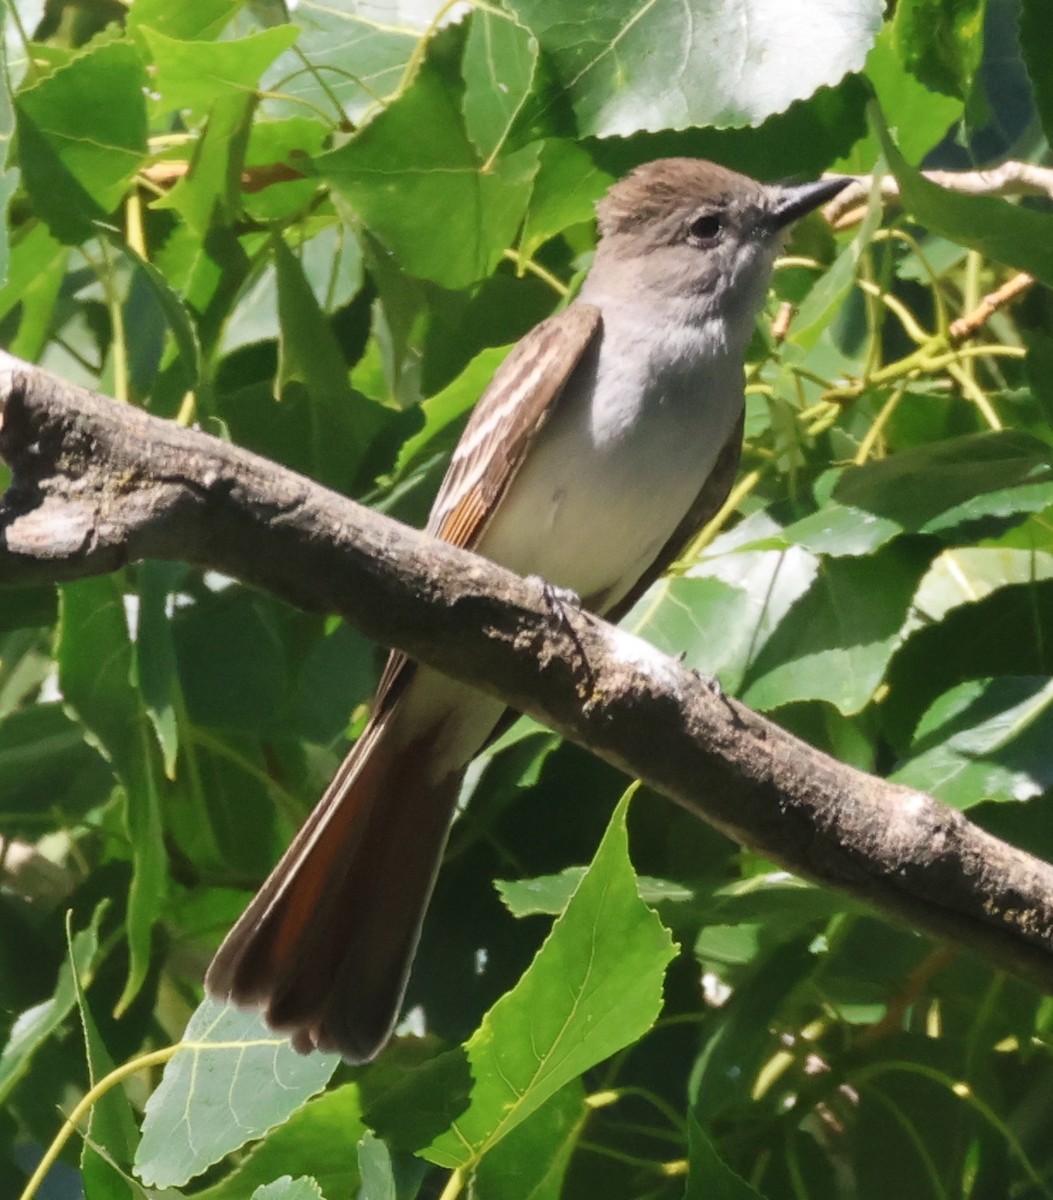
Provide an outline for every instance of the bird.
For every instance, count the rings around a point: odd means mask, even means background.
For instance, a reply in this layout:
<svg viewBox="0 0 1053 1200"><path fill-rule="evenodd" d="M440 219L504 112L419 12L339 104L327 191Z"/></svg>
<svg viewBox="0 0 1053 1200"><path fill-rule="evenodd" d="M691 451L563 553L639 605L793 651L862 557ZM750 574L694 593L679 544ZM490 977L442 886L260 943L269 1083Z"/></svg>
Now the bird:
<svg viewBox="0 0 1053 1200"><path fill-rule="evenodd" d="M789 225L851 182L841 177L794 185L764 184L708 160L668 157L642 164L614 183L596 206L599 236L593 262L574 301L524 334L498 368L462 431L427 521L427 533L579 597L584 608L611 621L622 617L728 496L737 469L743 432L745 351ZM301 830L222 943L206 973L206 990L241 1007L260 1007L269 1026L288 1035L296 1051L338 1051L349 1063L368 1063L390 1042L466 769L503 720L503 703L393 651L383 672L369 721Z"/></svg>

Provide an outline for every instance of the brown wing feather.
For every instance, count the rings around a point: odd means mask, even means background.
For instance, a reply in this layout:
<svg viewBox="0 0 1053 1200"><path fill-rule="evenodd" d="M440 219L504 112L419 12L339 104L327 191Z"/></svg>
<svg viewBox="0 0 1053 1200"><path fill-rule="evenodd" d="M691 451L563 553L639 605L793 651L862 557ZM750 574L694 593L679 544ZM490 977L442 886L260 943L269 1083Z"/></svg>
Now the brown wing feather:
<svg viewBox="0 0 1053 1200"><path fill-rule="evenodd" d="M425 532L467 550L474 547L523 462L533 440L552 412L553 405L600 328L600 310L591 304L577 303L536 325L508 354L473 410L458 443L431 510ZM405 670L408 660L400 652L393 652L387 661L376 696L374 711L380 711L393 697L392 687Z"/></svg>
<svg viewBox="0 0 1053 1200"><path fill-rule="evenodd" d="M429 533L467 549L476 545L496 507L523 462L532 441L551 413L554 403L600 327L600 311L593 305L579 303L538 324L516 345L498 369L468 421L433 506L426 529Z"/></svg>

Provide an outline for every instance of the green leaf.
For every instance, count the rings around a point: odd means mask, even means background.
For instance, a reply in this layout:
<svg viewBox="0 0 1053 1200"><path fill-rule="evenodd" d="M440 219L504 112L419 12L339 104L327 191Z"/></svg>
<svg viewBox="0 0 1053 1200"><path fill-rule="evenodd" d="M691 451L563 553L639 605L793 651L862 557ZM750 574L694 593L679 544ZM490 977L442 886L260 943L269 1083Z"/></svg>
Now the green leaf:
<svg viewBox="0 0 1053 1200"><path fill-rule="evenodd" d="M166 1067L160 1084L147 1102L141 1139L135 1158L135 1171L148 1187L179 1187L217 1161L286 1120L313 1095L322 1090L340 1061L335 1055L298 1055L287 1038L268 1030L256 1012L243 1012L207 998L189 1021L178 1051Z"/></svg>
<svg viewBox="0 0 1053 1200"><path fill-rule="evenodd" d="M382 408L352 389L341 349L306 279L300 262L296 259L280 237L274 243L278 290L278 311L281 332L277 384L283 403L291 400L290 385L301 385L307 394L301 399L309 425L307 431L310 448L310 472L314 478L337 487L350 487L356 479L372 442L387 422Z"/></svg>
<svg viewBox="0 0 1053 1200"><path fill-rule="evenodd" d="M1040 795L1053 785L1053 765L1047 752L1053 736L1053 683L1046 677L1006 677L967 682L943 694L927 711L918 726L910 759L892 776L895 781L926 792L962 810L985 800L1027 800Z"/></svg>
<svg viewBox="0 0 1053 1200"><path fill-rule="evenodd" d="M426 35L460 17L457 9L442 0L416 0L409 6L397 0L371 0L368 6L357 0L301 0L289 15L301 32L295 51L283 56L264 80L265 88L286 99L287 115L301 115L305 105L329 116L334 123L362 125L367 117L397 98L410 83ZM304 62L310 63L311 70L304 70Z"/></svg>
<svg viewBox="0 0 1053 1200"><path fill-rule="evenodd" d="M228 730L256 731L262 726L276 724L282 700L288 688L288 653L272 618L272 602L245 589L233 588L204 598L179 612L173 626L180 679L189 714L197 724ZM223 663L223 672L216 671L217 662Z"/></svg>
<svg viewBox="0 0 1053 1200"><path fill-rule="evenodd" d="M538 169L538 145L532 145L499 158L485 171L465 128L457 97L435 68L424 67L412 87L344 146L316 159L317 170L350 203L366 227L389 249L405 272L455 289L490 275L513 240L528 203L532 182Z"/></svg>
<svg viewBox="0 0 1053 1200"><path fill-rule="evenodd" d="M906 67L930 89L963 98L967 96L982 58L986 0L900 0L896 7L892 28L895 47Z"/></svg>
<svg viewBox="0 0 1053 1200"><path fill-rule="evenodd" d="M170 37L140 23L140 31L154 60L155 72L152 90L159 94L159 105L164 109L187 109L206 113L217 100L229 94L241 95L255 91L263 73L278 56L291 47L296 40L298 31L294 26L286 25L262 31L248 38L220 42L188 41Z"/></svg>
<svg viewBox="0 0 1053 1200"><path fill-rule="evenodd" d="M19 1014L12 1025L8 1040L0 1055L0 1102L6 1099L20 1079L30 1067L34 1055L62 1023L77 1003L77 987L75 979L88 977L95 963L99 942L99 925L108 902L103 901L96 907L89 926L73 936L69 950L69 958L62 963L53 995L47 1000Z"/></svg>
<svg viewBox="0 0 1053 1200"><path fill-rule="evenodd" d="M910 605L922 568L914 557L891 546L864 559L822 559L815 582L774 632L750 668L742 698L749 705L765 710L801 700L826 700L848 716L868 705L894 652L904 638Z"/></svg>
<svg viewBox="0 0 1053 1200"><path fill-rule="evenodd" d="M538 171L530 197L521 232L519 248L521 254L530 259L550 239L576 224L592 224L596 202L607 190L612 181L611 176L598 168L586 152L576 143L560 139L546 139L541 146Z"/></svg>
<svg viewBox="0 0 1053 1200"><path fill-rule="evenodd" d="M531 90L538 56L538 44L532 33L499 9L476 9L473 13L463 57L462 69L465 85L463 106L466 131L484 160L497 153L505 141Z"/></svg>
<svg viewBox="0 0 1053 1200"><path fill-rule="evenodd" d="M885 119L896 137L901 153L910 163L920 163L927 153L941 142L949 130L962 116L964 105L960 99L933 92L908 71L895 51L891 26L886 25L868 56L864 74L873 87ZM838 167L858 173L873 173L881 152L877 136L872 130L866 138L860 140Z"/></svg>
<svg viewBox="0 0 1053 1200"><path fill-rule="evenodd" d="M464 1166L479 1159L555 1093L589 1068L638 1038L651 1027L661 1008L664 970L676 950L656 915L640 901L627 849L626 821L629 793L620 802L593 861L564 912L518 984L495 1004L465 1047L474 1083L467 1109L457 1117L451 1130L437 1138L424 1154L430 1160L446 1167Z"/></svg>
<svg viewBox="0 0 1053 1200"><path fill-rule="evenodd" d="M163 321L172 334L179 367L180 386L183 391L194 391L200 386L202 371L202 355L196 329L185 304L160 270L126 243L113 237L113 245L132 265L133 275L128 297L128 325L138 331L137 324L145 319L144 302L155 304ZM153 359L147 360L148 365L140 367L140 377L136 377L134 356L141 340L137 335L131 346L133 379L143 395L148 395L158 366Z"/></svg>
<svg viewBox="0 0 1053 1200"><path fill-rule="evenodd" d="M879 121L877 128L885 156L900 186L903 205L914 218L932 231L977 251L996 261L1033 275L1048 285L1053 284L1053 216L1014 204L1005 199L956 193L933 184L908 165L893 143L885 125Z"/></svg>
<svg viewBox="0 0 1053 1200"><path fill-rule="evenodd" d="M818 279L801 304L791 327L789 351L784 361L788 364L803 357L802 351L813 350L845 303L855 285L861 258L869 252L875 234L881 223L883 211L878 188L876 184L872 189L867 212L854 238L838 255L834 262ZM880 161L875 167L877 174L884 173Z"/></svg>
<svg viewBox="0 0 1053 1200"><path fill-rule="evenodd" d="M362 1200L397 1200L397 1189L391 1153L385 1142L367 1130L358 1145L358 1160L361 1179L361 1194Z"/></svg>
<svg viewBox="0 0 1053 1200"><path fill-rule="evenodd" d="M1022 0L1020 19L1020 46L1032 85L1035 100L1047 141L1053 141L1053 45L1048 35L1049 8L1046 0Z"/></svg>
<svg viewBox="0 0 1053 1200"><path fill-rule="evenodd" d="M1053 578L1053 554L1037 550L1002 546L998 547L967 547L948 549L936 558L921 583L914 599L914 606L926 623L935 623L956 607L979 602L1000 588L1028 584Z"/></svg>
<svg viewBox="0 0 1053 1200"><path fill-rule="evenodd" d="M98 753L85 741L84 730L67 715L59 703L44 703L10 713L0 721L0 809L4 814L5 835L12 836L23 830L16 817L22 813L31 818L54 812L56 806L69 815L80 814L103 802L113 788L113 775ZM26 821L24 832L40 833L38 821Z"/></svg>
<svg viewBox="0 0 1053 1200"><path fill-rule="evenodd" d="M0 286L7 281L9 268L9 229L8 212L10 201L20 181L20 171L11 163L12 141L16 125L16 115L11 93L10 78L8 68L6 42L0 41Z"/></svg>
<svg viewBox="0 0 1053 1200"><path fill-rule="evenodd" d="M252 1194L250 1200L326 1200L319 1186L313 1178L304 1176L295 1179L286 1175L266 1185L258 1187Z"/></svg>
<svg viewBox="0 0 1053 1200"><path fill-rule="evenodd" d="M13 240L9 262L8 281L0 291L0 317L5 317L16 308L20 308L17 333L6 347L10 353L30 361L37 361L50 335L55 305L66 274L71 250L52 237L46 225L36 221Z"/></svg>
<svg viewBox="0 0 1053 1200"><path fill-rule="evenodd" d="M144 27L172 38L191 40L209 40L217 36L244 4L246 0L181 0L177 5L168 0L136 0L128 10L127 23L128 32L139 37Z"/></svg>
<svg viewBox="0 0 1053 1200"><path fill-rule="evenodd" d="M133 1199L137 1190L123 1171L131 1162L137 1138L137 1123L129 1098L121 1088L113 1088L98 1097L92 1108L81 1154L81 1169L86 1197L105 1196L109 1200ZM82 986L82 976L74 969L72 973L84 1037L90 1084L94 1087L114 1070L115 1064L99 1032ZM69 949L73 962L73 945L71 941Z"/></svg>
<svg viewBox="0 0 1053 1200"><path fill-rule="evenodd" d="M710 2L697 9L662 0L642 6L633 0L621 0L601 6L579 6L569 18L565 6L545 0L514 0L508 6L534 34L572 104L581 134L603 137L625 136L640 130L653 131L711 125L719 127L754 125L861 67L881 23L881 5L871 0L851 0L840 4L822 0L787 0L775 7L751 0L732 6Z"/></svg>
<svg viewBox="0 0 1053 1200"><path fill-rule="evenodd" d="M688 1117L689 1167L688 1177L682 1200L764 1200L760 1194L721 1160L714 1145L696 1114L692 1112Z"/></svg>
<svg viewBox="0 0 1053 1200"><path fill-rule="evenodd" d="M65 585L61 590L58 659L62 692L106 753L125 788L125 820L133 864L133 878L129 896L127 922L131 958L128 979L120 1004L130 1003L146 976L154 928L160 915L167 884L167 856L164 845L158 779L160 774L152 733L141 696L133 684L133 650L126 619L123 595L113 575Z"/></svg>
<svg viewBox="0 0 1053 1200"><path fill-rule="evenodd" d="M400 449L397 471L401 475L430 448L451 425L467 414L486 388L496 370L507 354L510 346L488 348L475 356L464 370L443 390L425 400L420 406L424 419L423 428L404 441Z"/></svg>
<svg viewBox="0 0 1053 1200"><path fill-rule="evenodd" d="M255 181L252 190L244 192L242 199L246 212L259 221L287 220L304 209L319 189L319 181L308 169L306 160L320 153L331 132L320 120L299 117L282 120L257 120L253 123L244 166ZM340 296L346 301L349 284L352 296L361 284L361 254L352 232L340 223L329 221L320 232L305 243L300 252L308 261L314 253L321 258L321 247L315 245L323 238L331 247L324 260L326 287L319 297L327 311L340 306ZM290 173L303 173L303 178L281 178L281 168L288 168ZM340 247L334 253L331 245L339 239Z"/></svg>
<svg viewBox="0 0 1053 1200"><path fill-rule="evenodd" d="M558 874L519 880L495 880L495 886L502 901L512 915L518 917L542 914L557 916L565 910L586 871L585 867L569 867ZM665 880L639 876L637 880L639 897L651 907L666 901L682 901L692 898L691 890Z"/></svg>
<svg viewBox="0 0 1053 1200"><path fill-rule="evenodd" d="M195 235L202 239L217 226L230 225L239 213L241 206L241 177L251 124L257 102L255 92L233 92L215 99L203 134L196 147L189 173L178 181L171 191L154 202L156 209L172 209L179 213Z"/></svg>
<svg viewBox="0 0 1053 1200"><path fill-rule="evenodd" d="M19 93L16 102L19 147L24 183L35 209L59 241L77 243L92 235L96 223L105 220L121 199L145 157L147 128L145 98L147 79L141 60L131 42L111 41L97 45Z"/></svg>
<svg viewBox="0 0 1053 1200"><path fill-rule="evenodd" d="M589 1113L581 1080L574 1080L559 1090L484 1155L474 1172L476 1194L489 1200L559 1200L564 1194L564 1182L571 1157L584 1130Z"/></svg>
<svg viewBox="0 0 1053 1200"><path fill-rule="evenodd" d="M1009 430L943 440L902 450L892 457L841 471L832 490L832 501L782 532L786 540L828 555L869 555L900 533L921 533L958 538L970 527L986 523L1013 523L1048 506L1053 475L1053 456L1047 446L1027 435Z"/></svg>
<svg viewBox="0 0 1053 1200"><path fill-rule="evenodd" d="M738 695L746 673L757 654L794 605L813 586L819 566L816 557L797 546L786 546L778 537L779 527L766 513L755 513L730 532L716 539L703 558L684 575L666 577L649 590L624 621L625 626L672 655L682 655L687 666L707 676L719 679L724 687Z"/></svg>
<svg viewBox="0 0 1053 1200"><path fill-rule="evenodd" d="M359 1185L359 1174L351 1147L356 1140L367 1135L362 1119L358 1085L347 1084L310 1100L248 1152L236 1170L219 1183L195 1194L196 1200L241 1200L255 1188L275 1178L280 1172L310 1174L329 1196L349 1196Z"/></svg>
<svg viewBox="0 0 1053 1200"><path fill-rule="evenodd" d="M135 678L161 751L166 775L171 779L175 777L175 765L179 748L176 709L178 683L176 659L171 627L167 609L171 593L184 572L182 565L150 561L141 565L139 572L139 603L134 665Z"/></svg>

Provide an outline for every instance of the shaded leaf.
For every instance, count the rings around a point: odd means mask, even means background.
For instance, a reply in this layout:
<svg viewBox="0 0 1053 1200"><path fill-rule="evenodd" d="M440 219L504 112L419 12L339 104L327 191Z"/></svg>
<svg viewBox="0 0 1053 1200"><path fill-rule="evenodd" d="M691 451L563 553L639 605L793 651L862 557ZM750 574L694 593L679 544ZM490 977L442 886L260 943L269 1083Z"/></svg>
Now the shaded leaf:
<svg viewBox="0 0 1053 1200"><path fill-rule="evenodd" d="M484 1155L474 1172L477 1194L491 1200L560 1200L570 1159L584 1130L589 1112L582 1083L576 1079L558 1091Z"/></svg>
<svg viewBox="0 0 1053 1200"><path fill-rule="evenodd" d="M184 220L193 234L202 239L215 226L231 225L241 208L241 177L251 124L257 101L255 94L250 92L231 92L214 100L203 135L197 143L189 171L170 191L154 202L154 208L175 210Z"/></svg>
<svg viewBox="0 0 1053 1200"><path fill-rule="evenodd" d="M967 96L982 58L986 0L901 0L897 4L892 27L896 49L909 70L931 90L961 97Z"/></svg>
<svg viewBox="0 0 1053 1200"><path fill-rule="evenodd" d="M16 1016L6 1044L0 1054L0 1101L5 1099L29 1068L35 1053L62 1023L77 1003L77 988L74 977L84 978L89 975L98 952L99 927L106 905L105 901L96 907L89 926L73 936L68 959L61 964L53 996Z"/></svg>
<svg viewBox="0 0 1053 1200"><path fill-rule="evenodd" d="M5 834L10 837L21 831L15 814L38 817L57 807L68 814L81 813L104 800L113 787L113 774L96 750L86 742L84 730L65 713L61 704L55 702L15 711L0 720L0 808L5 814ZM39 822L26 822L25 831L39 830Z"/></svg>
<svg viewBox="0 0 1053 1200"><path fill-rule="evenodd" d="M688 1119L689 1155L689 1173L682 1200L764 1200L760 1194L722 1161L713 1143L696 1114L692 1112Z"/></svg>
<svg viewBox="0 0 1053 1200"><path fill-rule="evenodd" d="M1053 284L1053 216L994 197L967 195L942 188L930 182L907 164L893 143L884 124L879 124L878 130L885 156L900 185L903 205L913 217L933 231L979 252L993 260L1032 274L1047 284Z"/></svg>
<svg viewBox="0 0 1053 1200"><path fill-rule="evenodd" d="M264 88L288 99L280 107L295 116L303 113L303 102L339 123L364 124L364 118L398 97L410 83L422 43L428 33L459 18L464 10L439 0L331 0L301 0L288 14L301 32L295 51L282 57L264 79ZM311 64L311 70L303 70L304 60Z"/></svg>
<svg viewBox="0 0 1053 1200"><path fill-rule="evenodd" d="M520 238L520 252L530 258L538 249L556 235L577 224L591 224L594 218L595 205L614 180L599 168L578 144L561 139L546 139L542 145L539 158L539 168L530 197Z"/></svg>
<svg viewBox="0 0 1053 1200"><path fill-rule="evenodd" d="M1035 101L1047 140L1053 142L1053 44L1048 36L1049 10L1044 0L1022 0L1020 19L1020 41L1021 49L1031 82Z"/></svg>
<svg viewBox="0 0 1053 1200"><path fill-rule="evenodd" d="M920 585L913 604L926 621L935 622L960 605L978 602L1000 588L1053 578L1053 553L1007 547L964 547L946 550L936 558Z"/></svg>
<svg viewBox="0 0 1053 1200"><path fill-rule="evenodd" d="M128 1097L121 1088L112 1088L98 1097L92 1108L87 1132L82 1149L80 1164L87 1200L95 1196L113 1200L135 1197L136 1188L123 1172L131 1163L138 1132L134 1111ZM82 986L82 978L75 969L72 973L83 1032L90 1082L93 1087L114 1070L115 1064L99 1032Z"/></svg>
<svg viewBox="0 0 1053 1200"><path fill-rule="evenodd" d="M245 1012L207 998L189 1021L178 1052L166 1066L163 1078L147 1103L135 1165L136 1173L147 1186L163 1187L180 1186L225 1156L284 1121L327 1083L340 1060L334 1055L298 1055L286 1037L268 1030L256 1012Z"/></svg>
<svg viewBox="0 0 1053 1200"><path fill-rule="evenodd" d="M127 928L131 956L128 981L120 1004L127 1004L135 995L146 976L154 928L160 914L167 883L167 855L164 846L158 781L160 769L153 746L153 737L141 695L133 683L133 649L127 623L123 595L114 576L79 581L62 587L58 659L62 692L108 756L126 791L124 812L134 869L128 903Z"/></svg>
<svg viewBox="0 0 1053 1200"><path fill-rule="evenodd" d="M1053 459L1047 446L1023 433L1004 431L954 438L906 449L888 458L843 471L832 488L832 499L818 511L783 530L784 539L829 555L869 555L900 533L923 533L958 538L982 523L1000 528L1048 507L1053 473Z"/></svg>

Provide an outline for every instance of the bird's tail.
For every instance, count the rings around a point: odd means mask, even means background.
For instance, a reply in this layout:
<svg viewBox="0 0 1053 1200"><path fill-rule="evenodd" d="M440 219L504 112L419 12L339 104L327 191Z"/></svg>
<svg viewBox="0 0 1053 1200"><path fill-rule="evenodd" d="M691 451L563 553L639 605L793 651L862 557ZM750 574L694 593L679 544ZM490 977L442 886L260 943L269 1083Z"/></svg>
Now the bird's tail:
<svg viewBox="0 0 1053 1200"><path fill-rule="evenodd" d="M338 1050L348 1061L367 1062L384 1046L397 1019L423 919L443 853L463 771L459 766L435 777L435 728L414 739L406 736L397 703L367 727L307 822L217 952L205 979L209 992L240 1005L261 1005L271 1026L290 1033L297 1050Z"/></svg>

